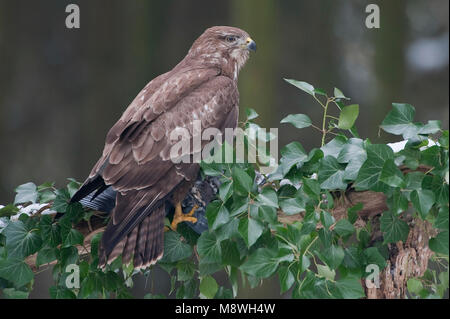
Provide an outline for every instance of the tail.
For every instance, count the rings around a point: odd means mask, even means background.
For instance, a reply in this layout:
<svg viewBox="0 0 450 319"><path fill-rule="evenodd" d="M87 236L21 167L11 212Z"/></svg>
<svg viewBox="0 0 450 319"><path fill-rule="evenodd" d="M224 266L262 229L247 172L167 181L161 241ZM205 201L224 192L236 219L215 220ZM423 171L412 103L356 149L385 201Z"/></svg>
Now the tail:
<svg viewBox="0 0 450 319"><path fill-rule="evenodd" d="M116 244L111 245L107 239L106 233L111 229L113 221L110 220L99 247L99 267L103 268L110 263L120 255L122 255L122 263L127 264L132 261L135 268L140 269L144 269L157 262L163 256L164 240L164 219L166 212L165 204L163 203L158 207L153 209L151 213L147 216ZM146 207L140 214L145 214Z"/></svg>
<svg viewBox="0 0 450 319"><path fill-rule="evenodd" d="M97 175L91 179L87 179L77 192L73 195L70 201L70 203L78 202L90 194L94 191L96 191L96 192L92 197L93 200L96 197L108 187L105 183L102 177L103 176Z"/></svg>

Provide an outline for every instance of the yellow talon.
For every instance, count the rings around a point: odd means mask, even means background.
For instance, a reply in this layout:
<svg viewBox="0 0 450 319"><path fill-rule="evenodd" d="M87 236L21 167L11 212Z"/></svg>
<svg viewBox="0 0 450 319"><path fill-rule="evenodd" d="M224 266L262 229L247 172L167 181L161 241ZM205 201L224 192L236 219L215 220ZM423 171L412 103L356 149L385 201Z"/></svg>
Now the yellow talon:
<svg viewBox="0 0 450 319"><path fill-rule="evenodd" d="M193 216L196 210L199 208L198 205L194 205L190 212L184 215L187 216Z"/></svg>
<svg viewBox="0 0 450 319"><path fill-rule="evenodd" d="M177 203L175 208L175 212L171 225L171 227L175 232L178 224L184 221L188 221L193 223L197 223L197 218L193 217L192 217L194 213L198 207L197 205L194 206L189 213L185 214L182 212L181 202Z"/></svg>

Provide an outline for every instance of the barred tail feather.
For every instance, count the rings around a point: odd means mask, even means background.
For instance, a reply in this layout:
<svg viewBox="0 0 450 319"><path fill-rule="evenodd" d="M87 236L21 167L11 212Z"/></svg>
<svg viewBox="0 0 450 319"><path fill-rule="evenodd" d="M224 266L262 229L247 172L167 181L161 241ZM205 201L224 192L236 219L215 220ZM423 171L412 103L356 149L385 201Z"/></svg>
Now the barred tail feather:
<svg viewBox="0 0 450 319"><path fill-rule="evenodd" d="M144 269L156 263L163 256L164 234L165 205L161 205L156 208L146 217L126 236L113 248L108 255L103 239L100 245L99 257L100 255L99 266L102 268L114 261L120 255L122 255L122 263L127 264L132 261L134 268L140 269Z"/></svg>

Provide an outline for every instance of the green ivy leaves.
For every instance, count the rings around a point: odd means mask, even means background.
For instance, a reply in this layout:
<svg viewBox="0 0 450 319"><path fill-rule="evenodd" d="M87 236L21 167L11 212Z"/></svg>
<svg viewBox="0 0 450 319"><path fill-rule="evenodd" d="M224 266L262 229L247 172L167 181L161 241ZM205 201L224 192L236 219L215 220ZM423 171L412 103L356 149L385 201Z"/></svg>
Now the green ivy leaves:
<svg viewBox="0 0 450 319"><path fill-rule="evenodd" d="M338 124L338 128L342 129L347 130L351 129L354 125L357 118L359 114L359 105L357 104L354 104L343 107L340 113Z"/></svg>
<svg viewBox="0 0 450 319"><path fill-rule="evenodd" d="M14 204L17 204L30 202L35 203L37 199L38 195L37 188L35 184L30 182L19 186L15 189L16 193L15 199L14 200Z"/></svg>
<svg viewBox="0 0 450 319"><path fill-rule="evenodd" d="M164 253L163 262L174 262L185 259L192 255L192 247L181 240L181 236L175 232L166 232L164 238Z"/></svg>
<svg viewBox="0 0 450 319"><path fill-rule="evenodd" d="M367 155L367 159L361 167L357 177L354 185L357 190L366 190L370 189L372 190L379 191L383 189L380 183L380 178L382 174L383 168L386 161L394 158L394 154L392 150L389 146L382 144L377 144L373 145L368 145L366 148Z"/></svg>
<svg viewBox="0 0 450 319"><path fill-rule="evenodd" d="M393 110L389 112L380 127L385 131L392 134L397 135L402 135L404 139L422 140L423 138L420 136L437 133L440 129L440 121L430 121L426 124L416 123L412 123L415 115L415 108L408 104L392 103Z"/></svg>
<svg viewBox="0 0 450 319"><path fill-rule="evenodd" d="M311 126L312 122L310 118L306 115L302 114L296 114L292 115L289 115L283 119L282 119L280 123L289 123L291 124L297 128L302 129L300 128L305 128Z"/></svg>
<svg viewBox="0 0 450 319"><path fill-rule="evenodd" d="M21 259L13 258L5 260L0 260L0 277L12 282L16 288L19 288L30 282L33 279L34 275L32 271L28 265Z"/></svg>
<svg viewBox="0 0 450 319"><path fill-rule="evenodd" d="M380 225L381 229L384 233L384 243L394 243L400 241L405 241L408 235L409 231L409 227L406 222L402 220L391 212L387 211L388 212L384 212L380 219Z"/></svg>
<svg viewBox="0 0 450 319"><path fill-rule="evenodd" d="M400 135L409 140L404 149L396 153L386 144L376 144L359 138L355 125L360 109L358 104L344 105L348 99L337 87L329 97L326 91L303 81L285 80L310 96L322 107L323 115L321 126L304 114L292 114L285 117L280 123L288 123L299 129L308 128L318 130L322 135L322 145L307 152L298 140L282 147L278 170L269 176L259 175L255 166L248 163L201 163L202 174L216 177L220 182L217 197L205 208L209 229L199 236L183 224L179 225L178 232L168 231L164 233L164 258L158 263L171 277L171 292L178 298L235 298L241 286L248 283L252 289L260 285L263 279L279 276L280 293L295 298L361 298L365 296L361 281L367 274L366 266L375 264L382 270L388 257L387 244L406 240L410 229L405 217L410 214L415 218L427 219L439 232L429 242L429 247L440 258L448 258L449 225L448 156L448 131L441 131L439 121L430 121L426 124L413 123L415 109L409 104L395 104L380 127L388 133ZM34 275L23 259L37 252L36 266L54 262L55 285L49 291L52 298L102 298L109 297L128 298L133 276L138 272L132 265L123 265L120 256L103 271L97 269L100 233L91 240L92 251L88 260L81 260L76 247L84 242L84 236L72 226L81 220L88 220L90 216L80 204L68 202L81 184L71 178L66 187L56 190L52 182L37 186L33 183L26 183L16 189L15 204L46 203L53 201L52 209L64 215L57 221L48 215L30 217L23 215L13 221L8 218L19 213L21 206L9 205L0 210L0 217L6 218L7 223L0 236L0 284L8 288L2 290L4 296L11 298L26 298L32 286ZM353 187L358 191L368 190L385 193L388 209L380 216L380 226L384 241L371 242L371 236L374 230L370 221L361 229L358 212L366 208L359 202L338 218L332 213L341 198L338 194ZM77 290L64 288L66 265L77 264L80 270L81 288ZM426 297L428 288L418 279L409 279L408 286L409 291ZM253 121L259 117L255 110L247 108L244 126L254 131L260 127ZM279 216L301 214L301 221L284 224L280 223ZM225 272L230 289L220 285L213 276L220 271ZM448 286L442 273L439 293L443 295ZM257 139L266 142L273 137L266 135ZM255 143L254 139L246 135L245 143ZM427 172L415 170L424 165L428 166ZM146 298L157 298L162 296L149 293ZM401 164L413 171L405 174ZM331 106L335 107L335 116L331 115ZM438 143L431 147L430 138Z"/></svg>
<svg viewBox="0 0 450 319"><path fill-rule="evenodd" d="M271 249L263 248L258 248L253 254L249 256L248 260L241 266L241 270L248 274L252 276L263 278L267 278L274 274L277 269L279 264L284 261L292 261L294 257L289 251L285 250L276 251Z"/></svg>
<svg viewBox="0 0 450 319"><path fill-rule="evenodd" d="M15 258L22 259L38 251L42 244L42 240L38 229L34 228L32 223L25 223L21 221L14 222L10 222L7 227L3 230L2 234L6 237L6 248L8 252L8 256L11 258Z"/></svg>

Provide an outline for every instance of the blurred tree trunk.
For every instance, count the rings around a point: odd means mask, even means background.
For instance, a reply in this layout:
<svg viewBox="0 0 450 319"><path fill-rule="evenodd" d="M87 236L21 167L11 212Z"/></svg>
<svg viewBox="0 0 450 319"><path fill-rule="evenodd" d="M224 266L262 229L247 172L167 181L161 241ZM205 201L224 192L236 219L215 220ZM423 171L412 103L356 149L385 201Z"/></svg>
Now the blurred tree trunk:
<svg viewBox="0 0 450 319"><path fill-rule="evenodd" d="M87 79L92 92L88 94L88 101L82 105L82 113L81 117L79 147L83 163L77 167L84 169L92 166L101 154L105 138L109 129L118 119L142 88L152 79L158 75L154 70L157 65L155 61L156 52L163 36L163 12L168 3L160 1L144 1L134 2L124 6L121 1L115 1L106 6L100 1L90 3L90 10L85 13L93 16L85 18L91 23L95 22L95 26L86 26L83 38L86 46L85 57L90 75ZM104 18L98 23L94 16L101 12ZM93 29L103 38L99 39L89 34ZM87 175L88 170L76 173L83 178Z"/></svg>
<svg viewBox="0 0 450 319"><path fill-rule="evenodd" d="M406 8L404 0L398 0L394 1L383 1L379 3L380 9L380 29L374 30L375 42L374 70L377 81L377 93L375 103L373 103L376 107L370 110L371 114L371 120L369 124L372 126L369 131L373 132L377 131L378 127L387 113L391 108L391 102L403 102L398 100L403 96L405 69L405 47L407 39L407 31Z"/></svg>
<svg viewBox="0 0 450 319"><path fill-rule="evenodd" d="M281 40L278 35L279 20L278 22L279 1L270 0L250 0L246 1L238 0L233 0L231 7L230 5L231 19L234 25L247 31L253 38L257 44L259 51L251 55L249 62L239 77L239 84L241 113L240 117L245 118L244 108L254 108L260 115L259 124L264 127L268 127L269 123L273 123L273 117L278 107L277 99L275 91L280 76L277 72L278 63L277 62L278 52L281 48Z"/></svg>

